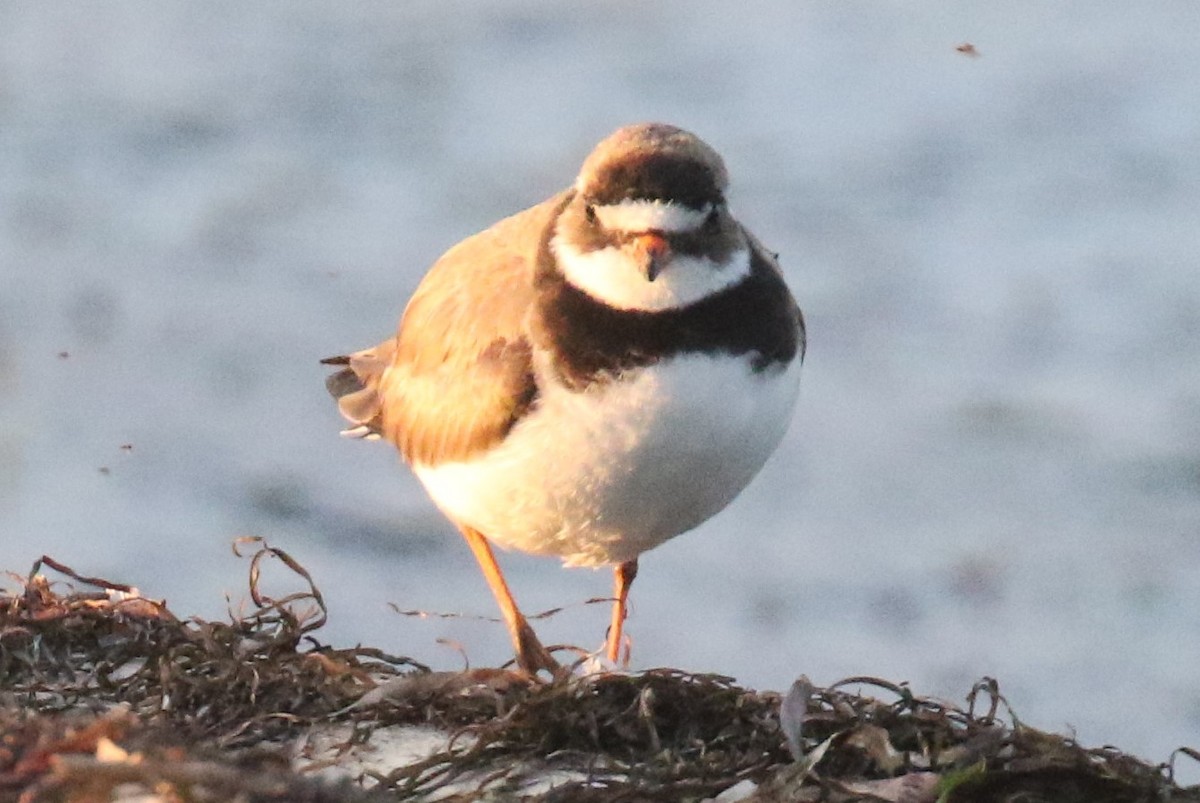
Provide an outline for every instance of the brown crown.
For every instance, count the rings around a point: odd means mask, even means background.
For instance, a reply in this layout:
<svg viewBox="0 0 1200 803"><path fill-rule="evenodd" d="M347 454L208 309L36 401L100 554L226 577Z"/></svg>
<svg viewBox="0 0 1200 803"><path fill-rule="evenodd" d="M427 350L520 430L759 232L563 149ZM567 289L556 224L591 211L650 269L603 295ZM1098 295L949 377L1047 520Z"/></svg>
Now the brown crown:
<svg viewBox="0 0 1200 803"><path fill-rule="evenodd" d="M729 179L722 159L712 148L695 135L673 126L659 123L642 123L621 128L599 143L583 163L575 188L591 201L602 205L628 199L645 199L677 202L698 209L709 203L721 203Z"/></svg>

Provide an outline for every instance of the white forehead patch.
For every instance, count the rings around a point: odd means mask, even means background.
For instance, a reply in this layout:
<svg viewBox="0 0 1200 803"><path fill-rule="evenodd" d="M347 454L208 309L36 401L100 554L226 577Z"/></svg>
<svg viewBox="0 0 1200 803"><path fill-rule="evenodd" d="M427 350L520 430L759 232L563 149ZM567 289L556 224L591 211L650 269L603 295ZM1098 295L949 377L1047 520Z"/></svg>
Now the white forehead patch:
<svg viewBox="0 0 1200 803"><path fill-rule="evenodd" d="M652 283L648 280L638 263L626 250L613 246L584 253L560 236L555 236L551 243L562 273L567 282L596 299L618 309L656 312L686 307L736 284L750 274L751 253L746 246L730 252L725 262L718 262L706 257L674 255Z"/></svg>
<svg viewBox="0 0 1200 803"><path fill-rule="evenodd" d="M594 206L596 216L605 229L627 232L661 231L671 233L682 233L696 230L703 224L712 208L711 203L698 210L677 203L643 199L626 199L614 204Z"/></svg>

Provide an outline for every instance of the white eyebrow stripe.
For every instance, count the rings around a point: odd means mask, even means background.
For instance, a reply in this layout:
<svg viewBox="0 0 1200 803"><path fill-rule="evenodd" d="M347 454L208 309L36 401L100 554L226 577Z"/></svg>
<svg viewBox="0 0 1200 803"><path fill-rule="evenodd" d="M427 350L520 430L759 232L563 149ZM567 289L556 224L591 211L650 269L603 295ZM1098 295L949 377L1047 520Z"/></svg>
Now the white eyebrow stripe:
<svg viewBox="0 0 1200 803"><path fill-rule="evenodd" d="M710 212L713 205L709 204L698 210L676 203L642 199L627 199L614 204L595 206L595 212L600 222L606 229L627 232L659 231L673 233L694 231L702 225Z"/></svg>

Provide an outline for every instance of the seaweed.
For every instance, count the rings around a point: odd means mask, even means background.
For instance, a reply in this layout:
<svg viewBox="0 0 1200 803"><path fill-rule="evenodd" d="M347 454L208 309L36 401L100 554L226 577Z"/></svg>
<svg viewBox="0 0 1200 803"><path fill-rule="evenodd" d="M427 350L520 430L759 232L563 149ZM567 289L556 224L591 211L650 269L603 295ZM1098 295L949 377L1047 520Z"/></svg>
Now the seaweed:
<svg viewBox="0 0 1200 803"><path fill-rule="evenodd" d="M325 601L309 573L292 556L256 538L235 544L256 546L248 561L251 610L223 622L183 619L126 585L80 574L50 557L41 558L12 594L0 594L0 801L106 801L132 788L156 795L158 800L323 801L526 799L544 801L683 801L713 798L767 801L896 801L960 803L1200 801L1200 789L1175 784L1173 761L1200 758L1196 750L1181 748L1167 763L1151 764L1111 748L1084 748L1071 738L1039 731L1018 720L992 678L979 681L961 706L915 694L906 684L859 676L820 689L803 677L784 695L741 688L729 677L661 668L631 674L581 671L545 682L506 668L439 672L406 657L367 647L333 648L316 636L326 617ZM355 766L350 757L414 726L439 729L440 745L415 759ZM275 598L263 591L262 570L273 560L301 581L301 589ZM47 568L68 578L52 583L42 572Z"/></svg>

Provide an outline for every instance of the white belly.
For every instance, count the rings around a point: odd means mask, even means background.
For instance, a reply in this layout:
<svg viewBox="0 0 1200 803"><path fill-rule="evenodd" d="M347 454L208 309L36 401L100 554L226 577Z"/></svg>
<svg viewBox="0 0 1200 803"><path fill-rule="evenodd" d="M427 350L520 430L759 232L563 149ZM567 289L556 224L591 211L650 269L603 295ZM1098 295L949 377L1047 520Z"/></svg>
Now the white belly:
<svg viewBox="0 0 1200 803"><path fill-rule="evenodd" d="M784 370L751 371L750 357L710 356L691 354L631 372L617 382L599 383L582 392L571 392L538 371L540 393L536 408L494 449L470 461L413 467L436 504L452 519L475 528L502 547L561 557L569 565L591 566L626 561L676 535L693 528L725 507L752 479L776 447L790 420L799 385L800 360L796 359Z"/></svg>

